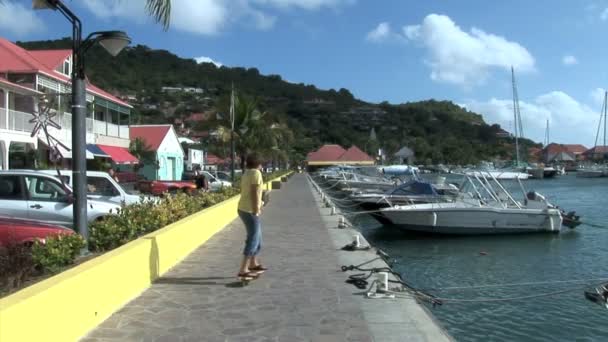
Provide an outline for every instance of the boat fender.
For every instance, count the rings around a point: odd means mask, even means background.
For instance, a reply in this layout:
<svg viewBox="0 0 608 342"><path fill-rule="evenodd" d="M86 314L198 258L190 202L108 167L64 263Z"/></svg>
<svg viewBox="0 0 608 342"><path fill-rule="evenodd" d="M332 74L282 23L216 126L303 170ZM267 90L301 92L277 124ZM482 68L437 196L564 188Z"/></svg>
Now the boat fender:
<svg viewBox="0 0 608 342"><path fill-rule="evenodd" d="M437 224L437 214L438 213L434 212L432 214L432 220L431 224L434 228Z"/></svg>

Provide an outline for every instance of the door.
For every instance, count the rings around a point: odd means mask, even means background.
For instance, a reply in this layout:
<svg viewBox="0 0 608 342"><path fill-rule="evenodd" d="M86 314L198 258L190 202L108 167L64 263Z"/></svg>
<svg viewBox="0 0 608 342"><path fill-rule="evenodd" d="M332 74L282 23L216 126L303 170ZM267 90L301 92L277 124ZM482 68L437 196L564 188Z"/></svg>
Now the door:
<svg viewBox="0 0 608 342"><path fill-rule="evenodd" d="M87 197L94 199L100 199L120 204L124 199L123 197L114 184L108 179L104 177L100 176L87 176Z"/></svg>
<svg viewBox="0 0 608 342"><path fill-rule="evenodd" d="M176 175L176 161L175 157L167 157L167 166L169 174L170 180L177 180Z"/></svg>
<svg viewBox="0 0 608 342"><path fill-rule="evenodd" d="M59 225L73 227L73 207L68 198L68 194L59 181L53 178L34 176L25 176L24 178L28 201L28 217L33 220Z"/></svg>
<svg viewBox="0 0 608 342"><path fill-rule="evenodd" d="M21 176L15 175L2 175L0 178L0 215L25 219L28 217L28 205L26 195Z"/></svg>

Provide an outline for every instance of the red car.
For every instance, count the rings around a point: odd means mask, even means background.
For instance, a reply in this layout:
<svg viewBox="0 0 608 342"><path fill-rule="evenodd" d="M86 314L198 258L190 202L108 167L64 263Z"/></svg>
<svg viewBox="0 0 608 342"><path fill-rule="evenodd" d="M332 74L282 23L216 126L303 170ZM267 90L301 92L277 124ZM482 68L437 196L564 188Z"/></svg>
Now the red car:
<svg viewBox="0 0 608 342"><path fill-rule="evenodd" d="M173 193L182 192L189 193L196 190L196 186L193 182L187 181L165 181L161 180L159 181L140 181L137 183L139 191L144 194L161 195L166 192Z"/></svg>
<svg viewBox="0 0 608 342"><path fill-rule="evenodd" d="M21 219L16 218L0 217L0 246L6 246L10 244L29 244L39 240L44 242L47 237L63 234L69 235L74 234L73 230L68 228Z"/></svg>

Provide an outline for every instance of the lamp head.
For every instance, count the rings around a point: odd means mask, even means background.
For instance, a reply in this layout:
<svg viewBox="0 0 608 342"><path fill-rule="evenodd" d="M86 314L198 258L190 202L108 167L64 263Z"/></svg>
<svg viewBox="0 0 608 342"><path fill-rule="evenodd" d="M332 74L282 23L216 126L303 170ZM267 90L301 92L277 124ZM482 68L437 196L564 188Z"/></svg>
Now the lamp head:
<svg viewBox="0 0 608 342"><path fill-rule="evenodd" d="M34 10L51 9L56 10L57 8L57 1L55 0L32 0L32 7Z"/></svg>
<svg viewBox="0 0 608 342"><path fill-rule="evenodd" d="M131 43L131 40L125 32L121 31L106 31L104 32L99 32L99 35L96 39L103 48L109 53L113 56L117 56L123 49Z"/></svg>

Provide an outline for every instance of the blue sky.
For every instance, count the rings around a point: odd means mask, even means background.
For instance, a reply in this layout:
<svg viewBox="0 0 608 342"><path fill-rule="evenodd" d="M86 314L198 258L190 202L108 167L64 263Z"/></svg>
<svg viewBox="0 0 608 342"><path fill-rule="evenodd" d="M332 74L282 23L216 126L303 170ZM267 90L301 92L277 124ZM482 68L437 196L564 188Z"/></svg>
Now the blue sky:
<svg viewBox="0 0 608 342"><path fill-rule="evenodd" d="M483 115L488 123L499 123L508 130L512 125L510 66L515 66L525 136L539 141L543 140L546 119L551 121L551 140L562 143L581 143L593 147L608 71L604 62L608 48L604 42L608 26L608 1L590 0L585 1L547 0L498 2L494 1L336 0L173 0L172 28L165 32L147 17L140 0L79 0L65 2L83 19L85 31L119 29L127 31L135 43L168 50L182 57L206 57L228 66L257 67L262 73L280 74L285 80L314 84L321 88L348 88L359 98L374 102L386 100L395 103L433 98L451 100ZM52 39L67 36L71 30L60 14L49 11L32 12L30 0L4 0L5 4L0 6L0 36L13 40Z"/></svg>

